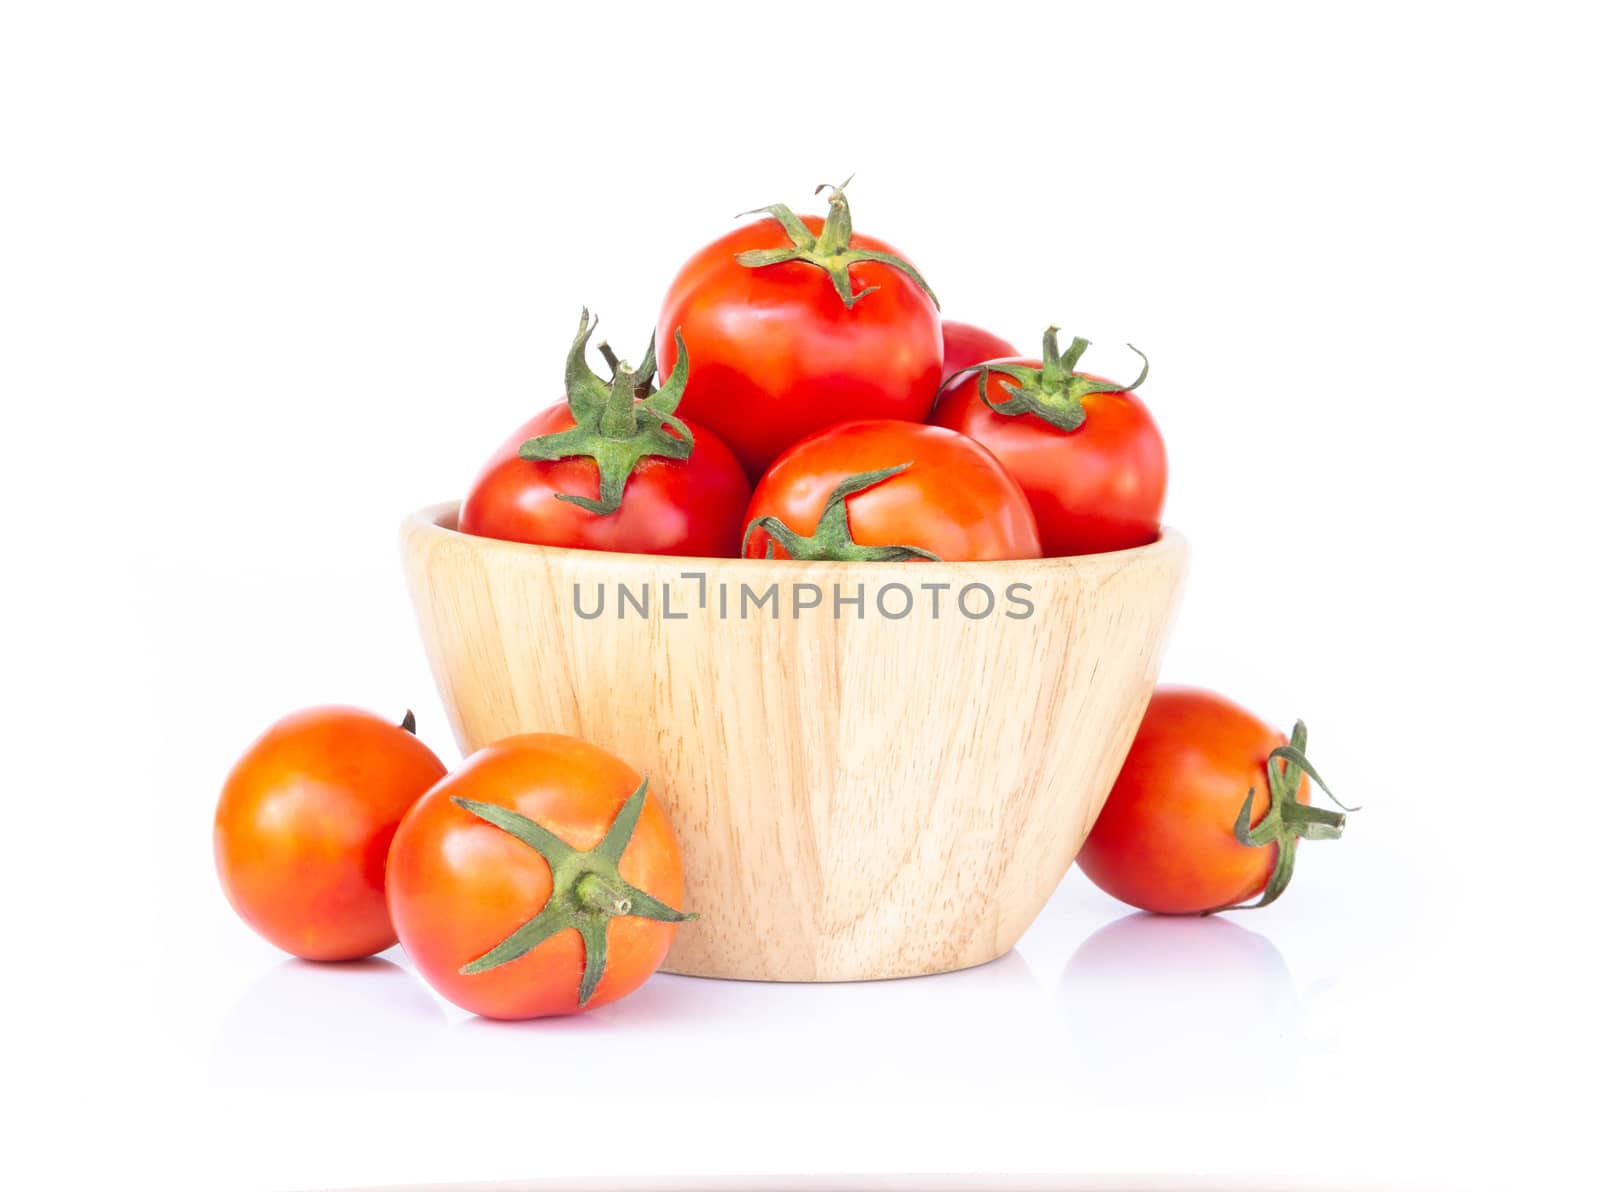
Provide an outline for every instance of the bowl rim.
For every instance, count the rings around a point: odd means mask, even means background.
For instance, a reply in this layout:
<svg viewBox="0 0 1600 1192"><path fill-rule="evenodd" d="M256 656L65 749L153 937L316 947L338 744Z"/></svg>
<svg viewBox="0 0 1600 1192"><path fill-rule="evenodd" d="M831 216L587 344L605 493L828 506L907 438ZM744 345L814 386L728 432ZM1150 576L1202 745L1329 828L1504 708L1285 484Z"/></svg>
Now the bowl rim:
<svg viewBox="0 0 1600 1192"><path fill-rule="evenodd" d="M926 574L929 567L972 573L1000 571L1016 574L1075 569L1099 565L1125 566L1134 562L1187 553L1187 539L1173 527L1163 522L1156 542L1117 551L1033 559L891 562L766 560L762 559L646 554L547 546L466 534L455 528L461 501L448 501L427 505L407 515L400 526L404 539L420 536L465 544L474 550L517 557L584 564L603 562L607 567L725 569L752 574L774 573L797 579L797 567L813 575L841 572L885 576Z"/></svg>

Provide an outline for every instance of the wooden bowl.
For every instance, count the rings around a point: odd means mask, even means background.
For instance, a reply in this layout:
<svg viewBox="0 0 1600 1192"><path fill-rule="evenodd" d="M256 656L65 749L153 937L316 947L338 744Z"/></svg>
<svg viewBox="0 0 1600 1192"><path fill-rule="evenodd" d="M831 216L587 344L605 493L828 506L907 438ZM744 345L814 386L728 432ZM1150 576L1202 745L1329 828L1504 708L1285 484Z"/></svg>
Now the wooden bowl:
<svg viewBox="0 0 1600 1192"><path fill-rule="evenodd" d="M611 750L647 775L679 835L686 873L685 907L701 917L680 929L666 967L682 974L807 982L883 978L956 970L1003 956L1037 915L1067 870L1103 804L1151 693L1184 569L1186 545L1170 530L1154 545L1103 555L995 563L838 563L672 558L537 547L460 534L453 503L422 510L403 523L407 579L431 665L462 750L471 751L517 732L557 731L582 737Z"/></svg>

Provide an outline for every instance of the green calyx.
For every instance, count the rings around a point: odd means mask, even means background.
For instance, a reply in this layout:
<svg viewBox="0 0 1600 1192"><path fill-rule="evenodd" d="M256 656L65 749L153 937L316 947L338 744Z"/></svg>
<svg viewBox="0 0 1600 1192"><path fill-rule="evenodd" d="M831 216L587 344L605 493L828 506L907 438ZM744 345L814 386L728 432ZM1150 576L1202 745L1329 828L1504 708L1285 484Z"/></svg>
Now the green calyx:
<svg viewBox="0 0 1600 1192"><path fill-rule="evenodd" d="M1260 898L1255 903L1226 906L1217 910L1257 908L1271 904L1285 891L1292 877L1298 839L1318 840L1337 839L1342 835L1346 819L1344 814L1300 803L1296 797L1302 775L1309 776L1324 793L1346 812L1360 810L1343 804L1331 791L1305 757L1307 730L1303 721L1296 722L1289 745L1278 747L1269 754L1266 765L1270 800L1267 813L1253 829L1250 823L1256 789L1250 788L1234 824L1234 836L1244 846L1256 848L1276 844L1278 849L1275 864Z"/></svg>
<svg viewBox="0 0 1600 1192"><path fill-rule="evenodd" d="M673 924L698 917L675 910L627 881L617 871L621 857L634 832L646 798L647 778L623 805L600 843L589 851L577 850L531 819L505 807L456 797L452 802L533 848L550 864L552 891L541 911L484 954L459 969L464 976L484 972L520 958L562 930L577 930L584 944L585 958L577 1002L584 1006L593 995L605 971L607 952L607 925L612 918L632 916Z"/></svg>
<svg viewBox="0 0 1600 1192"><path fill-rule="evenodd" d="M787 205L777 204L745 212L740 215L767 214L777 220L790 238L791 245L779 248L750 250L737 254L736 261L746 267L757 268L799 260L822 269L829 277L841 301L848 309L880 287L868 286L855 291L848 271L853 264L868 261L886 264L906 274L938 308L938 299L919 272L908 262L895 255L851 246L853 230L851 216L844 190L849 183L848 179L839 185L820 184L814 193L830 190L829 210L820 233L814 235L805 224Z"/></svg>
<svg viewBox="0 0 1600 1192"><path fill-rule="evenodd" d="M1148 374L1148 360L1136 347L1126 345L1139 356L1144 366L1135 381L1126 385L1099 380L1072 371L1091 341L1075 336L1065 354L1059 350L1057 338L1059 328L1051 326L1044 333L1041 368L988 362L977 367L979 396L990 409L1004 416L1033 415L1064 431L1072 431L1082 424L1085 418L1083 399L1093 393L1132 391L1144 382ZM999 383L1007 398L999 403L988 396L988 380L991 373L1010 378Z"/></svg>
<svg viewBox="0 0 1600 1192"><path fill-rule="evenodd" d="M675 332L677 359L672 373L658 391L651 385L657 365L654 336L638 369L618 360L603 342L599 348L613 370L609 383L594 373L586 361L587 344L597 323L585 308L566 363L566 390L569 409L575 423L571 429L527 440L518 451L522 459L548 461L577 457L592 457L600 473L599 500L568 493L557 494L557 499L575 504L597 515L608 515L619 509L626 482L640 461L649 455L681 460L689 457L693 449L693 433L674 413L684 393L688 372L688 357L681 335Z"/></svg>
<svg viewBox="0 0 1600 1192"><path fill-rule="evenodd" d="M842 481L830 492L815 530L811 536L801 536L775 516L768 515L752 520L747 527L744 543L747 549L751 536L759 529L770 535L765 558L774 558L774 543L781 545L791 559L808 561L823 560L848 561L904 561L914 559L940 561L938 555L914 546L872 546L855 543L851 532L845 501L847 497L871 488L911 467L912 461L891 467L855 474Z"/></svg>

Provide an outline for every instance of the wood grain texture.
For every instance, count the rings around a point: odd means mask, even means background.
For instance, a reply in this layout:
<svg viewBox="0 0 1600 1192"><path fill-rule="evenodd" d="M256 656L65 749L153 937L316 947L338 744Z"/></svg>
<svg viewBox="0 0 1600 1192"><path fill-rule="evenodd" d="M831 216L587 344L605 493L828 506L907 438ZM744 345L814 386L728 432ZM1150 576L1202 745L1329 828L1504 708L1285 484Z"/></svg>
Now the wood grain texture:
<svg viewBox="0 0 1600 1192"><path fill-rule="evenodd" d="M1035 917L1067 870L1104 801L1152 690L1187 557L1183 539L1169 531L1156 545L1112 554L1019 562L855 564L676 559L543 548L470 537L454 531L454 504L419 511L402 527L406 573L427 653L460 746L467 752L519 731L561 731L595 741L645 773L669 812L685 855L686 907L702 917L679 930L669 970L718 977L804 981L884 978L960 969L1004 955ZM991 615L969 618L954 602L967 584L983 584L997 599ZM909 590L911 611L898 620L879 611L877 592L897 582ZM775 582L780 606L741 609L741 584L760 594ZM818 587L823 605L795 613L796 584ZM619 586L651 599L648 616L618 602ZM1029 584L1030 617L1005 595L1012 583ZM846 598L864 592L866 608L832 607L835 583ZM592 614L603 587L607 604L598 619L580 618L573 601ZM908 601L893 589L882 608L897 614ZM926 585L945 584L936 615ZM982 590L971 589L967 612L983 609ZM719 591L729 592L728 616L720 616Z"/></svg>

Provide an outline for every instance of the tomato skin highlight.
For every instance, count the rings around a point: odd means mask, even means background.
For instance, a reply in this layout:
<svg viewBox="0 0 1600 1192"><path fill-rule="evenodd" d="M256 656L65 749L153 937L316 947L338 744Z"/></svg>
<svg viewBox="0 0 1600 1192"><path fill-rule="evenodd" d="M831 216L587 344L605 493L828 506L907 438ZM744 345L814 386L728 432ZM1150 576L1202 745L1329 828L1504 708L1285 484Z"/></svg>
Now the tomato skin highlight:
<svg viewBox="0 0 1600 1192"><path fill-rule="evenodd" d="M693 255L670 285L658 320L657 343L663 375L677 360L671 332L681 327L690 362L688 385L678 413L720 435L755 478L787 447L828 425L853 418L925 419L936 395L943 364L943 333L934 301L903 271L881 262L860 262L849 269L855 289L879 288L846 308L824 271L802 261L750 268L733 259L742 251L785 246L790 240L776 219L764 218L738 227ZM855 234L851 246L901 255L873 237ZM814 235L823 229L819 216L799 217Z"/></svg>
<svg viewBox="0 0 1600 1192"><path fill-rule="evenodd" d="M556 733L514 736L475 753L412 808L395 837L388 863L389 903L400 940L422 976L441 995L462 1008L485 1017L511 1019L570 1014L604 1005L633 991L660 966L674 937L676 925L637 917L615 917L607 926L608 960L594 997L581 1007L577 1002L585 952L577 930L563 930L517 959L487 971L464 975L460 971L541 911L553 888L549 864L527 845L451 802L456 797L507 807L534 820L577 849L593 848L642 779L628 764L594 745ZM659 800L651 792L618 867L625 880L676 907L683 895L682 863L676 839Z"/></svg>
<svg viewBox="0 0 1600 1192"><path fill-rule="evenodd" d="M910 462L911 468L845 500L853 541L864 546L912 546L931 552L943 561L1039 558L1041 552L1037 528L1023 492L990 453L968 438L943 428L894 420L858 420L830 427L795 445L776 462L758 484L745 517L746 525L763 516L773 516L804 536L815 530L830 492L849 476ZM790 556L760 527L747 538L745 556L763 558L770 542L778 559Z"/></svg>
<svg viewBox="0 0 1600 1192"><path fill-rule="evenodd" d="M575 422L565 403L543 410L509 437L490 459L472 485L459 513L458 530L473 535L549 546L671 556L737 557L743 528L741 516L750 494L750 483L737 459L713 433L691 423L695 446L686 460L650 456L641 460L627 479L619 509L601 516L557 496L563 492L593 499L599 496L599 471L593 460L582 456L551 461L521 459L519 449L526 440L571 429Z"/></svg>
<svg viewBox="0 0 1600 1192"><path fill-rule="evenodd" d="M371 713L349 707L319 707L299 711L275 723L251 745L226 778L214 821L214 855L224 893L239 916L272 944L305 960L332 961L369 957L397 942L385 901L384 878L388 848L402 816L423 793L446 774L445 765L410 732Z"/></svg>
<svg viewBox="0 0 1600 1192"><path fill-rule="evenodd" d="M975 325L946 320L942 324L944 355L941 385L953 376L986 361L1020 356L1019 350L1007 341Z"/></svg>
<svg viewBox="0 0 1600 1192"><path fill-rule="evenodd" d="M1232 828L1249 790L1256 789L1251 822L1257 825L1268 812L1267 756L1289 738L1223 696L1199 688L1163 687L1156 690L1114 788L1076 860L1087 876L1106 893L1143 910L1166 914L1194 914L1245 902L1263 891L1276 860L1278 844L1253 849L1236 841ZM1310 782L1303 775L1295 796L1299 803L1310 802Z"/></svg>
<svg viewBox="0 0 1600 1192"><path fill-rule="evenodd" d="M993 452L1024 489L1036 516L1045 557L1054 557L1121 550L1149 544L1158 538L1167 485L1167 462L1163 440L1146 406L1133 392L1089 393L1083 400L1084 422L1073 431L1062 430L1029 413L1008 417L988 408L979 392L979 373L958 380L941 398L931 422L967 434ZM1002 376L990 373L985 392L997 404L1006 400ZM1041 367L1038 358L1012 360L1031 368Z"/></svg>

